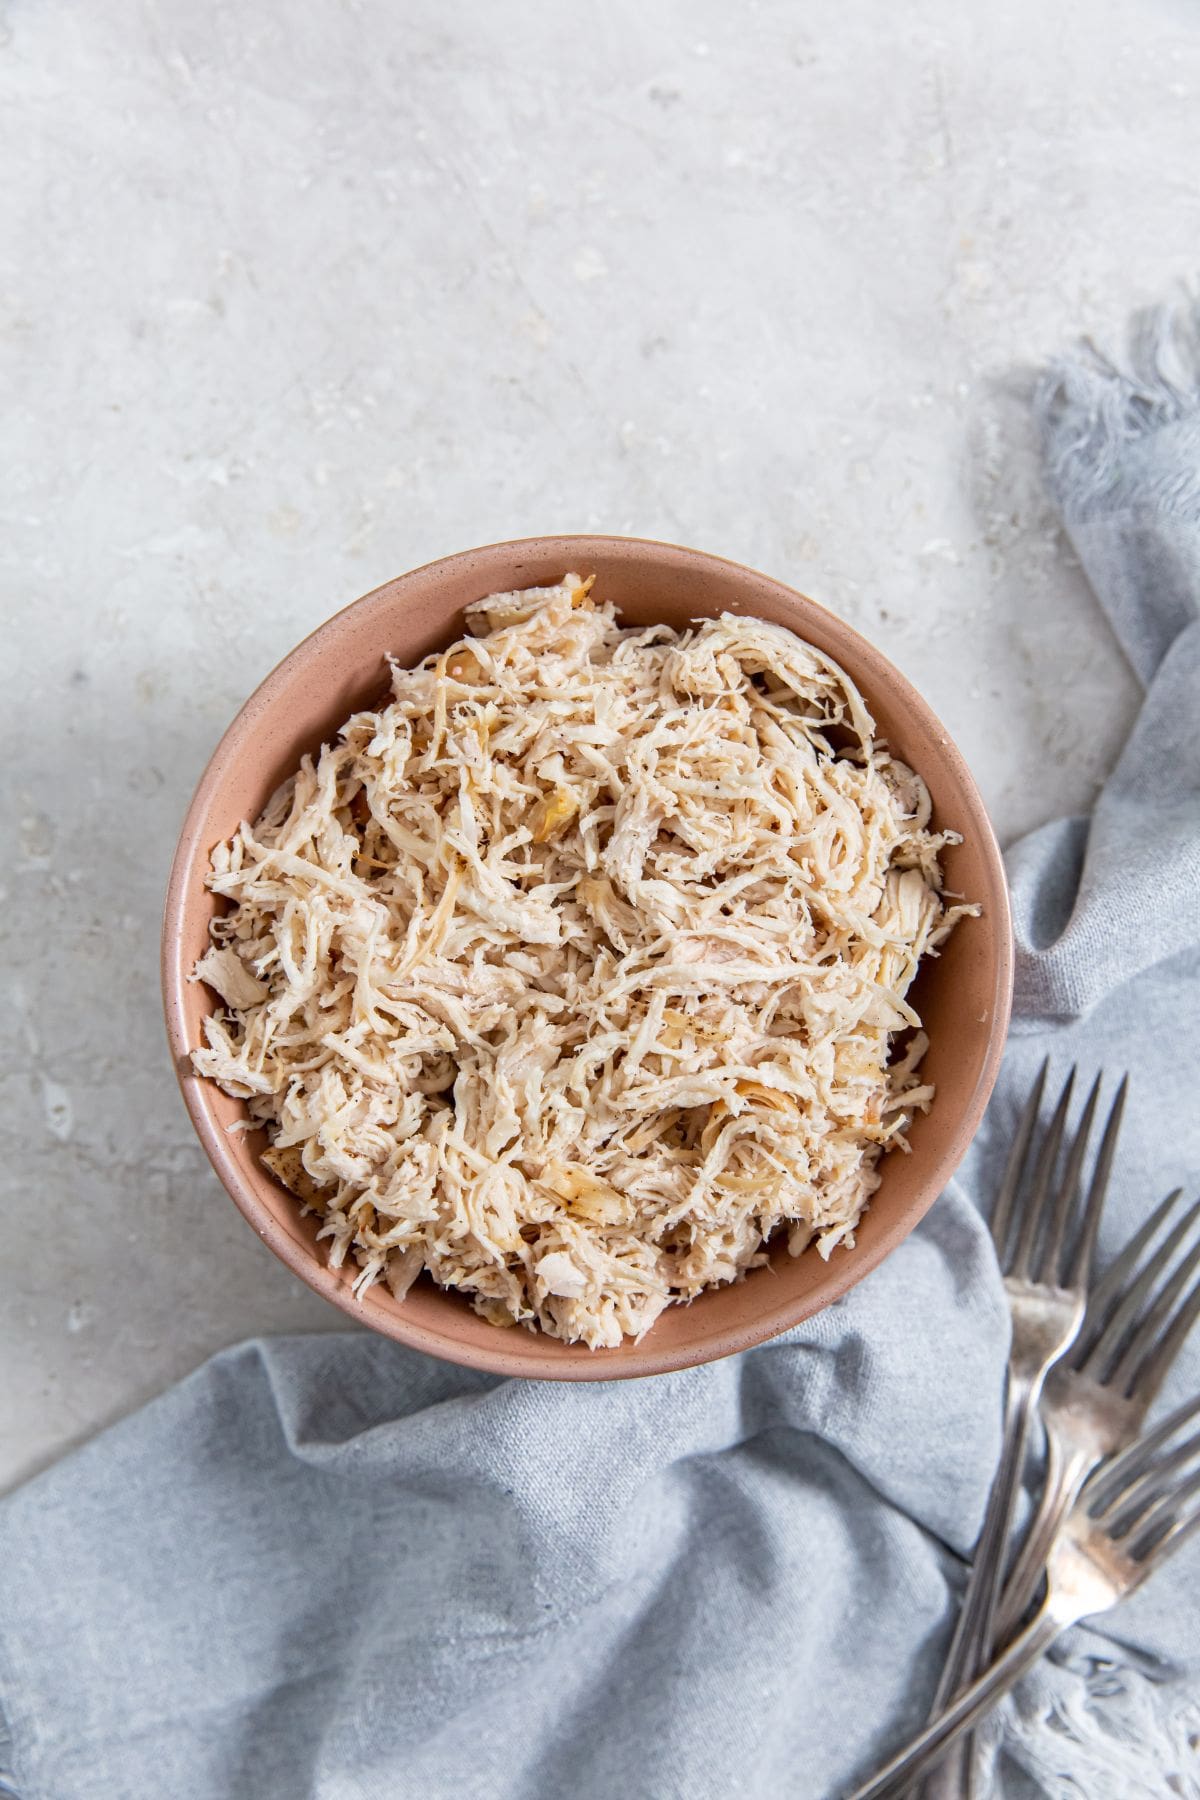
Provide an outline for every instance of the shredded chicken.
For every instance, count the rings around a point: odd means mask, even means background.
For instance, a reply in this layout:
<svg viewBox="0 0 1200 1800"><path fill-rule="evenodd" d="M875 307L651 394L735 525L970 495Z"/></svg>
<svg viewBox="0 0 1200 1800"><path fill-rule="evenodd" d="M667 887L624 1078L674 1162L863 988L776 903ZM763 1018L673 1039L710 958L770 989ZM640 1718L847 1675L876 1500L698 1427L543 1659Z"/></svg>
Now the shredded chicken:
<svg viewBox="0 0 1200 1800"><path fill-rule="evenodd" d="M931 831L927 788L877 740L864 700L836 663L782 628L729 614L686 630L624 628L576 575L557 586L489 597L468 610L469 637L411 670L392 665L392 698L355 716L213 855L210 887L229 903L194 974L222 998L193 1061L267 1129L266 1165L320 1220L333 1265L355 1259L359 1293L381 1278L400 1299L423 1269L499 1326L518 1323L597 1348L642 1335L664 1307L755 1268L778 1232L793 1252L847 1245L879 1179L878 1162L933 1094L918 1072L927 1041L906 995L920 962L971 907L943 901L938 853L954 834Z"/></svg>

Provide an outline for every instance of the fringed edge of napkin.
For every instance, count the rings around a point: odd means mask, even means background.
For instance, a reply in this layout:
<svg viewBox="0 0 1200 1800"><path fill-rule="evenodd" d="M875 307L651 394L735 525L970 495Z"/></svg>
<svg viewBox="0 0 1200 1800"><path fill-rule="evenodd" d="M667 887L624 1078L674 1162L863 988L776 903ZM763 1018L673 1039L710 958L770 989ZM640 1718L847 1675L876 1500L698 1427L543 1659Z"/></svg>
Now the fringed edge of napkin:
<svg viewBox="0 0 1200 1800"><path fill-rule="evenodd" d="M980 1732L982 1791L990 1796L1035 1795L1064 1800L1200 1800L1200 1704L1194 1691L1171 1678L1171 1671L1154 1672L1123 1659L1116 1643L1098 1651L1096 1635L1081 1631L1064 1640L1063 1646L1038 1666Z"/></svg>
<svg viewBox="0 0 1200 1800"><path fill-rule="evenodd" d="M1110 503L1129 482L1128 456L1132 445L1163 428L1195 416L1200 409L1200 299L1189 297L1139 312L1131 322L1124 364L1114 361L1090 339L1085 339L1076 352L1051 361L1035 387L1034 410L1044 448L1048 485L1069 526ZM1200 467L1183 468L1170 491L1157 497L1159 506L1200 513Z"/></svg>

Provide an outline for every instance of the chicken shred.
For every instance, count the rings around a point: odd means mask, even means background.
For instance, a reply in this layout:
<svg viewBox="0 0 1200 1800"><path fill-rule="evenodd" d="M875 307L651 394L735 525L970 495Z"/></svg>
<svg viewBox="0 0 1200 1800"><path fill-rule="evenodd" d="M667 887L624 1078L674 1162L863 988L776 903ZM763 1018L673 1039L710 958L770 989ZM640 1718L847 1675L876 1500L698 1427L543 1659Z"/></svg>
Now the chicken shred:
<svg viewBox="0 0 1200 1800"><path fill-rule="evenodd" d="M642 1336L663 1309L763 1264L769 1241L783 1235L792 1253L847 1246L879 1180L878 1163L934 1095L918 1068L927 1043L907 994L920 962L973 907L943 898L939 853L956 835L932 830L926 786L878 741L864 700L835 662L781 627L729 614L686 630L627 628L575 573L556 586L491 596L468 609L469 637L411 670L392 665L391 698L355 716L213 855L209 886L227 902L195 974L219 995L193 1066L244 1102L270 1141L263 1161L319 1218L334 1266L353 1258L358 1293L382 1279L400 1299L423 1270L498 1325L517 1323L596 1348Z"/></svg>

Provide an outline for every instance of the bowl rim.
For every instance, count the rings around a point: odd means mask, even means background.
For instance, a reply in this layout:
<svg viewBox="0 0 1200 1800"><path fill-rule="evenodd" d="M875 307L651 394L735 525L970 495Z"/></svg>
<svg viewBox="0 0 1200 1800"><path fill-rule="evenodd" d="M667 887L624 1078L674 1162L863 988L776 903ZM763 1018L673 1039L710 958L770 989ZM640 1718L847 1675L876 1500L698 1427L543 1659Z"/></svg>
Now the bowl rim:
<svg viewBox="0 0 1200 1800"><path fill-rule="evenodd" d="M290 1272L360 1325L445 1361L511 1378L566 1380L634 1379L698 1366L758 1345L825 1309L878 1266L913 1230L944 1189L978 1129L998 1072L1009 1030L1014 976L1014 944L1008 887L1001 851L976 782L948 730L913 684L873 643L830 608L779 579L728 558L661 540L607 533L564 533L497 541L434 559L380 584L332 614L288 651L242 703L205 765L184 816L166 887L160 953L165 1029L173 1067L189 1117L218 1178L245 1219ZM596 1352L588 1360L536 1363L505 1348L507 1333L497 1330L495 1348L482 1349L407 1318L402 1305L387 1313L358 1301L336 1271L301 1247L246 1186L226 1132L209 1111L208 1084L192 1071L184 1000L191 974L183 959L183 927L194 883L208 866L205 826L214 792L251 741L257 721L288 681L294 661L339 636L349 615L418 579L457 569L500 552L546 555L562 545L565 568L618 549L646 552L655 562L678 566L713 565L829 616L851 647L855 680L868 688L886 684L933 740L968 798L970 835L984 862L998 950L993 968L989 1035L974 1089L928 1169L922 1204L910 1203L893 1229L830 1265L819 1295L795 1297L757 1312L739 1328L669 1349L655 1349L652 1335L609 1356Z"/></svg>

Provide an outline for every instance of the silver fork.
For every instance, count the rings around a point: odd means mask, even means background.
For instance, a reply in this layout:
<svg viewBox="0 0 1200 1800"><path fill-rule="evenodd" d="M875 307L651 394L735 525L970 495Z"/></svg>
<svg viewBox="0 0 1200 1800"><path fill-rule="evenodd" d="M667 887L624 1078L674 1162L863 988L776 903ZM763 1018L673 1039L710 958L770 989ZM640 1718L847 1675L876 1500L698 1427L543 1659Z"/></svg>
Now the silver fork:
<svg viewBox="0 0 1200 1800"><path fill-rule="evenodd" d="M850 1800L897 1800L909 1783L923 1775L961 1733L973 1727L1071 1624L1108 1609L1137 1587L1200 1527L1200 1431L1176 1445L1170 1441L1200 1414L1198 1396L1096 1472L1063 1522L1048 1559L1046 1596L1035 1616L997 1661Z"/></svg>
<svg viewBox="0 0 1200 1800"><path fill-rule="evenodd" d="M1003 1271L1012 1324L1002 1453L993 1482L963 1603L930 1715L933 1719L962 1685L975 1674L981 1645L991 1643L1006 1554L1027 1451L1030 1423L1049 1370L1070 1350L1082 1323L1095 1244L1127 1088L1123 1080L1110 1110L1085 1200L1078 1201L1084 1158L1099 1098L1102 1076L1096 1078L1071 1143L1060 1181L1054 1184L1076 1073L1072 1067L1033 1163L1032 1184L1025 1183L1049 1066L1043 1062L1021 1118L991 1220L992 1236Z"/></svg>
<svg viewBox="0 0 1200 1800"><path fill-rule="evenodd" d="M993 1651L1011 1637L1038 1588L1054 1536L1089 1475L1103 1459L1135 1441L1170 1366L1200 1314L1200 1279L1188 1286L1200 1265L1200 1200L1185 1210L1159 1244L1154 1242L1183 1194L1177 1188L1155 1209L1092 1290L1078 1338L1048 1379L1039 1408L1046 1435L1046 1464L1040 1502L1003 1588L995 1637L971 1652L975 1671L987 1664ZM971 1735L966 1733L954 1757L925 1784L927 1800L971 1800L975 1770Z"/></svg>
<svg viewBox="0 0 1200 1800"><path fill-rule="evenodd" d="M1046 1436L1046 1467L1040 1504L1003 1590L995 1643L1002 1643L1011 1636L1035 1594L1052 1541L1063 1518L1096 1466L1136 1439L1175 1357L1200 1317L1200 1239L1200 1199L1184 1210L1158 1244L1149 1249L1181 1200L1182 1189L1175 1189L1154 1211L1093 1288L1079 1337L1047 1383L1040 1409Z"/></svg>

